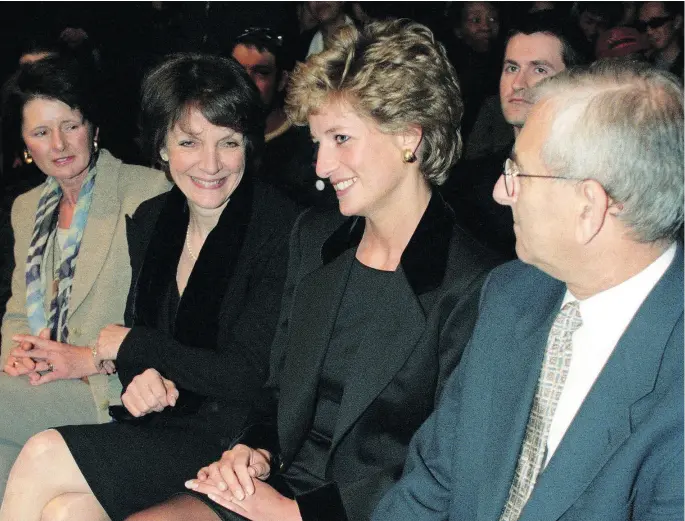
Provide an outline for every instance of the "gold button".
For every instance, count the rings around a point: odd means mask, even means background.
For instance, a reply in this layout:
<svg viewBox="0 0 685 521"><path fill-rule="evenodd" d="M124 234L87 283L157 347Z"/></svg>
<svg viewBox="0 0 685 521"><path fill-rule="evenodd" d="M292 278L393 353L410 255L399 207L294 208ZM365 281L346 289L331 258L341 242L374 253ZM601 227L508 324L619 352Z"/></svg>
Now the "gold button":
<svg viewBox="0 0 685 521"><path fill-rule="evenodd" d="M99 406L100 410L104 410L103 411L108 409L110 404L109 400L104 400L102 401L101 401Z"/></svg>
<svg viewBox="0 0 685 521"><path fill-rule="evenodd" d="M74 330L72 332L74 335L79 336L81 335L81 331L80 328L74 328Z"/></svg>

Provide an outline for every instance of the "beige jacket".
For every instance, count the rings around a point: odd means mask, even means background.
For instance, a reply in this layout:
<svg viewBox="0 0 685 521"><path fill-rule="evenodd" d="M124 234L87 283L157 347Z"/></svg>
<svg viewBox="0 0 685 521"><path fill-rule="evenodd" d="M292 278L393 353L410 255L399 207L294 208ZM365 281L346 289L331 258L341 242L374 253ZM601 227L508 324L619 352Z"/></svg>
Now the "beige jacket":
<svg viewBox="0 0 685 521"><path fill-rule="evenodd" d="M168 190L170 186L163 173L144 167L124 164L105 150L101 150L97 164L98 171L91 205L77 261L68 313L69 343L84 346L94 344L101 328L110 323L123 323L124 311L131 278L131 272L126 233L126 215L131 215L141 202ZM12 291L2 323L1 370L13 346L12 335L29 332L25 307L26 299L25 268L28 248L35 220L35 215L43 184L17 198L12 208L11 220L15 241L14 248L15 268L12 278ZM108 409L109 403L120 403L121 386L117 376L95 375L88 379L100 422L109 422ZM81 380L74 380L73 385L85 385Z"/></svg>

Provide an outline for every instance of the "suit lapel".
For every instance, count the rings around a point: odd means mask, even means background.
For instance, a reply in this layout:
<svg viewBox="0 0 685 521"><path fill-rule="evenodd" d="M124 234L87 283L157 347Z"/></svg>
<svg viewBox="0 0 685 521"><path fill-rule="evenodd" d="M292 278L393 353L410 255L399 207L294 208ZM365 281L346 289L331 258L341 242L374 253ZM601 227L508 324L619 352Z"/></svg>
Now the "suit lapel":
<svg viewBox="0 0 685 521"><path fill-rule="evenodd" d="M511 340L511 347L506 350L499 350L500 355L499 366L505 370L495 372L490 388L497 390L491 393L490 425L484 441L488 446L485 453L496 455L495 462L490 468L483 496L488 501L481 501L477 519L498 519L504 507L513 478L535 393L550 329L558 310L564 294L564 286L560 283L553 282L551 292L546 297L540 297L536 300L530 300L531 306L526 310L526 314L518 319ZM530 284L538 290L541 286ZM547 317L542 323L539 317Z"/></svg>
<svg viewBox="0 0 685 521"><path fill-rule="evenodd" d="M374 318L368 322L368 326L351 363L349 373L350 377L346 383L339 410L340 414L336 424L332 441L333 450L342 437L374 399L378 396L400 369L415 347L425 329L425 316L422 308L406 278L402 272L402 276L393 276L383 290L383 294L377 301L383 304L376 310Z"/></svg>
<svg viewBox="0 0 685 521"><path fill-rule="evenodd" d="M281 447L299 447L301 438L307 431L312 420L321 366L324 359L355 255L355 249L350 249L331 262L319 268L303 279L298 287L291 313L291 327L292 335L288 341L287 355L279 378L280 388L279 402L288 406L279 408L278 421ZM291 455L284 455L287 460Z"/></svg>
<svg viewBox="0 0 685 521"><path fill-rule="evenodd" d="M117 196L117 186L119 174L119 165L105 151L101 151L97 165L98 171L95 182L92 201L83 235L74 275L73 288L69 304L69 316L73 315L84 301L96 280L106 260L118 222L116 217L120 212L120 202Z"/></svg>
<svg viewBox="0 0 685 521"><path fill-rule="evenodd" d="M577 499L588 486L612 455L631 434L630 411L633 404L651 392L662 358L664 349L673 327L683 312L683 294L682 251L678 250L675 258L668 270L643 303L623 335L590 391L546 468L540 476L538 483L520 519L558 519ZM658 327L654 323L654 316L659 316Z"/></svg>

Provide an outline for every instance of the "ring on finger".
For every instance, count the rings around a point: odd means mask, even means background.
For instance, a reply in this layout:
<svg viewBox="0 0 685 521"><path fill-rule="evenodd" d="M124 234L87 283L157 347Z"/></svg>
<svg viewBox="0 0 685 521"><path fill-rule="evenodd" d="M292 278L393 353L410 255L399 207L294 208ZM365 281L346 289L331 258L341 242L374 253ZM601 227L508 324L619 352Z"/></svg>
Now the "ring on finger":
<svg viewBox="0 0 685 521"><path fill-rule="evenodd" d="M54 365L50 362L48 362L48 371L50 372L54 371Z"/></svg>

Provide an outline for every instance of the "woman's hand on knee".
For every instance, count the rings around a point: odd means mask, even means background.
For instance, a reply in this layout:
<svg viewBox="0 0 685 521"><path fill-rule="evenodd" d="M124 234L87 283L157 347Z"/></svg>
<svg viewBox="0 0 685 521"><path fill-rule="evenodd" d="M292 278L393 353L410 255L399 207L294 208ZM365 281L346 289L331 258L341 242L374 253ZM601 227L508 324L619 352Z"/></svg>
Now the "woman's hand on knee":
<svg viewBox="0 0 685 521"><path fill-rule="evenodd" d="M241 500L250 495L254 494L255 488L253 478L266 479L270 474L270 453L263 449L254 449L245 445L239 444L229 450L224 452L221 459L201 469L198 473L197 480L190 480L185 484L189 488L203 493L203 488L215 488L221 491L228 491L236 499Z"/></svg>
<svg viewBox="0 0 685 521"><path fill-rule="evenodd" d="M165 378L154 368L150 368L140 374L135 376L127 387L126 391L121 395L122 402L131 415L136 417L140 417L153 412L161 412L164 408L175 405L179 396L179 393L174 382Z"/></svg>

